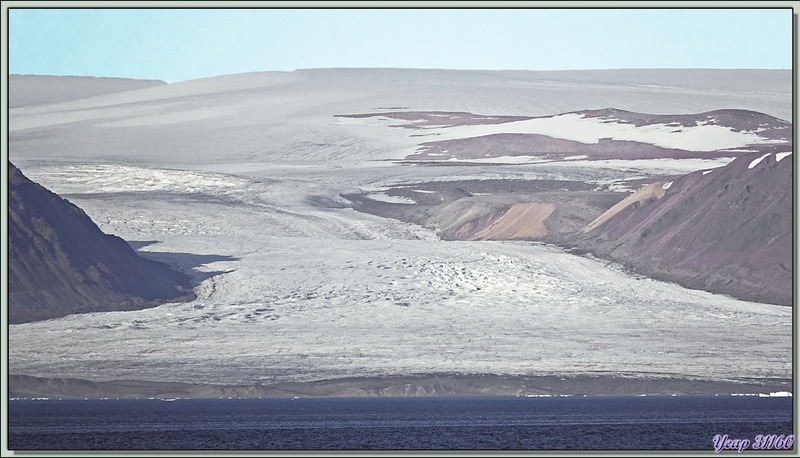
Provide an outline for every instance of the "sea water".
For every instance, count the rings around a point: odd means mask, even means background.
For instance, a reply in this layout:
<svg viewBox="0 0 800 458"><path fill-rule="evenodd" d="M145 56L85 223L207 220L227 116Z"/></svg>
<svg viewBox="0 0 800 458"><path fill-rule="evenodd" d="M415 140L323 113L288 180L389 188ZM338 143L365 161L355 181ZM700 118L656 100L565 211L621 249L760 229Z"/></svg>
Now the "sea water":
<svg viewBox="0 0 800 458"><path fill-rule="evenodd" d="M416 450L699 450L768 448L775 450L793 447L792 399L732 396L649 396L645 397L564 397L542 398L514 397L364 398L113 400L10 400L9 405L9 450Z"/></svg>

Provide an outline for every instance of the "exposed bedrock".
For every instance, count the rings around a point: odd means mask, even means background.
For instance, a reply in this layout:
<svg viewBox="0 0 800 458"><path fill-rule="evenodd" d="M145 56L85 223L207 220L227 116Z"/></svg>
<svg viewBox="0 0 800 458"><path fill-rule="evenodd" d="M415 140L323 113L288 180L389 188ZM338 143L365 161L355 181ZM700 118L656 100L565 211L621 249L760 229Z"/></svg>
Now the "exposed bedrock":
<svg viewBox="0 0 800 458"><path fill-rule="evenodd" d="M549 239L623 264L640 274L678 283L687 287L730 295L741 299L792 306L792 155L756 154L743 155L726 166L710 171L698 171L679 178L672 183L656 184L644 187L621 202L628 205L614 207L579 232Z"/></svg>
<svg viewBox="0 0 800 458"><path fill-rule="evenodd" d="M14 165L9 163L9 323L20 323L60 317L75 313L142 309L170 301L194 299L189 276L173 270L164 264L142 258L121 238L103 233L80 208L28 179Z"/></svg>
<svg viewBox="0 0 800 458"><path fill-rule="evenodd" d="M633 193L601 191L586 183L542 180L476 180L399 186L387 190L385 194L411 199L415 204L381 202L369 199L369 195L346 195L356 210L416 223L435 230L445 240L536 240L553 243L621 263L637 273L692 288L727 294L740 299L785 305L792 305L792 157L790 153L761 153L744 153L726 166L675 177L656 177L628 183L642 186Z"/></svg>
<svg viewBox="0 0 800 458"><path fill-rule="evenodd" d="M418 224L436 230L440 237L446 240L534 240L547 234L576 231L588 224L624 197L625 193L596 191L596 185L577 181L543 180L475 180L437 182L394 187L386 191L386 195L408 199L410 203L394 203L370 199L370 195L358 194L347 194L342 196L353 203L356 210Z"/></svg>

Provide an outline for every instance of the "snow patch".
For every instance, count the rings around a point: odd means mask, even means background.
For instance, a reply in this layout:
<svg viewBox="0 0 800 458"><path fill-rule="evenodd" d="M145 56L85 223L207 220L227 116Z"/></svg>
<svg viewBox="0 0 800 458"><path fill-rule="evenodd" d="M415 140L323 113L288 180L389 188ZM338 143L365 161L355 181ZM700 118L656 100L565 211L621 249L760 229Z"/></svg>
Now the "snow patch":
<svg viewBox="0 0 800 458"><path fill-rule="evenodd" d="M767 153L754 160L749 164L748 169L752 169L764 159L768 156L772 155L770 154L772 153Z"/></svg>
<svg viewBox="0 0 800 458"><path fill-rule="evenodd" d="M608 184L606 189L610 192L631 192L635 191L628 185L623 182L617 182L615 181Z"/></svg>
<svg viewBox="0 0 800 458"><path fill-rule="evenodd" d="M779 162L784 158L792 154L791 150L790 152L776 153L776 162Z"/></svg>
<svg viewBox="0 0 800 458"><path fill-rule="evenodd" d="M372 193L367 195L368 198L372 200L377 201L388 203L403 204L416 204L416 202L410 198L399 196L393 196L380 192L378 193Z"/></svg>

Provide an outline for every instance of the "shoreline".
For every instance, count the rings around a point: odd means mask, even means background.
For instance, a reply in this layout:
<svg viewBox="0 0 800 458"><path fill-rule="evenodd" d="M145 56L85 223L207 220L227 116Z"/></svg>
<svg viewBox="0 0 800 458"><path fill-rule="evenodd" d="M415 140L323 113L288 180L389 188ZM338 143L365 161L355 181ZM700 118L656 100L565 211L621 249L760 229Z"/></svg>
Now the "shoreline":
<svg viewBox="0 0 800 458"><path fill-rule="evenodd" d="M792 378L732 381L692 379L683 377L665 377L598 374L562 375L428 374L397 376L354 377L302 382L282 382L253 385L198 384L179 382L132 380L94 381L70 378L46 378L12 373L9 377L9 399L19 400L146 399L305 398L425 397L486 397L651 396L692 396L769 395L773 393L793 393Z"/></svg>

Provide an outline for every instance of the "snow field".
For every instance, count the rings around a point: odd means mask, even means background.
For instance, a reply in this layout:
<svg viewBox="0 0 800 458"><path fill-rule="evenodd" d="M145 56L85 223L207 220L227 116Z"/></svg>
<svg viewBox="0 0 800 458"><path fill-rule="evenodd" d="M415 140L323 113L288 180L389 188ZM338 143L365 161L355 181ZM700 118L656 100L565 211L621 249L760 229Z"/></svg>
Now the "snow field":
<svg viewBox="0 0 800 458"><path fill-rule="evenodd" d="M602 139L625 140L646 143L666 148L676 148L691 151L712 151L731 148L738 148L754 144L775 142L761 137L756 132L742 131L738 132L723 126L701 123L695 126L686 127L667 124L655 124L640 126L604 118L589 118L577 113L567 113L562 115L496 124L459 126L436 129L426 129L425 134L436 135L436 140L448 140L483 136L503 133L512 134L538 134L590 144L598 143Z"/></svg>
<svg viewBox="0 0 800 458"><path fill-rule="evenodd" d="M589 142L604 137L626 137L628 126L566 117L544 118L519 125L472 126L419 130L387 127L401 121L339 118L334 116L406 109L417 111L456 111L490 115L550 116L554 114L609 107L643 113L698 113L725 107L741 107L788 119L792 118L791 85L746 72L739 74L725 72L726 88L719 88L720 77L710 78L711 73L690 71L672 75L653 74L645 78L667 79L671 83L646 86L630 83L646 77L640 71L590 72L463 72L453 71L355 70L348 75L338 70L252 73L177 83L53 105L21 107L9 111L11 159L121 162L178 168L182 164L223 164L305 160L311 161L358 160L397 160L413 153L421 142L448 138L453 135L460 138L507 131L509 126L524 132L536 130L573 136L585 131ZM748 142L750 137L715 131L713 125L702 125L675 136L664 127L654 133L659 138L670 139L696 135L692 140L717 142L718 133L726 145ZM716 89L698 86L701 73L704 83Z"/></svg>

